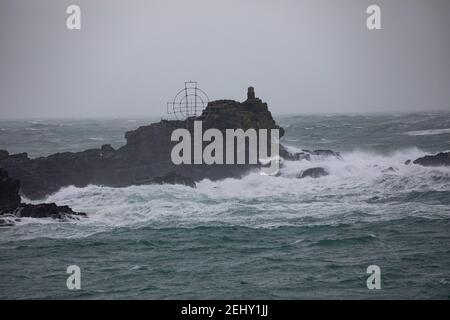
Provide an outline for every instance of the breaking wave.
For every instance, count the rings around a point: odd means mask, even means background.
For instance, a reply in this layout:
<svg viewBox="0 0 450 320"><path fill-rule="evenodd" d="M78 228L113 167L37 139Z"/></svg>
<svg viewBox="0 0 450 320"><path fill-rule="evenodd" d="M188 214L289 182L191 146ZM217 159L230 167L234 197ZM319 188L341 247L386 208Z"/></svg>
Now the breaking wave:
<svg viewBox="0 0 450 320"><path fill-rule="evenodd" d="M198 182L195 189L180 185L153 185L113 188L92 185L84 188L67 187L41 201L55 202L88 214L88 218L60 223L50 219L25 218L0 229L2 289L0 297L7 299L85 298L198 299L257 298L261 299L342 298L373 298L373 293L365 289L366 266L373 264L389 269L389 289L379 291L378 298L427 298L446 299L448 295L450 252L448 248L450 221L450 167L427 168L412 164L406 166L404 161L450 149L447 135L436 133L435 128L450 128L449 113L428 114L307 116L283 117L280 122L287 130L282 142L307 149L330 149L341 152L342 160L330 157L312 157L311 161L284 162L278 177L264 176L255 171L241 179L205 180ZM0 122L7 132L0 131L0 145L12 153L27 151L32 155L46 155L65 150L73 151L97 148L103 143L122 146L124 129L134 129L138 124L122 120L70 120L70 126L60 129L53 127L27 133L25 128L40 126L21 122ZM89 284L77 294L64 289L66 264L76 264L89 272ZM297 173L312 167L323 167L330 175L319 178L296 179ZM102 137L105 141L87 140L91 137Z"/></svg>
<svg viewBox="0 0 450 320"><path fill-rule="evenodd" d="M404 164L405 160L421 157L425 153L418 149L408 149L388 155L357 151L343 154L342 160L330 157L315 157L310 161L285 161L278 177L261 175L256 171L240 179L227 179L219 181L204 180L197 183L196 189L180 185L152 185L117 188L90 185L84 188L67 187L48 197L45 201L68 205L77 211L86 212L89 218L62 224L40 219L25 219L21 224L55 224L51 236L59 237L84 236L121 227L139 228L143 227L162 228L189 228L203 226L240 226L252 228L274 228L283 226L334 225L358 221L391 220L409 216L428 217L450 216L449 200L450 193L450 168L443 167L433 168ZM317 179L309 178L297 179L296 174L310 167L323 167L329 172L328 176ZM440 207L430 213L430 204Z"/></svg>

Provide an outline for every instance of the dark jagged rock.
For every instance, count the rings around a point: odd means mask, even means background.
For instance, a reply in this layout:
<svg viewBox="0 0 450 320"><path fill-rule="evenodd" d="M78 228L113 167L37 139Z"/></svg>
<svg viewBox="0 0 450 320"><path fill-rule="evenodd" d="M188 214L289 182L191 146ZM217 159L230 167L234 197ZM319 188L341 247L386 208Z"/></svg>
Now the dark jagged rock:
<svg viewBox="0 0 450 320"><path fill-rule="evenodd" d="M414 164L418 164L424 166L450 166L450 152L442 152L435 155L428 155L417 159L413 161Z"/></svg>
<svg viewBox="0 0 450 320"><path fill-rule="evenodd" d="M397 170L397 169L391 166L391 167L386 168L381 171L384 173L389 173L396 172Z"/></svg>
<svg viewBox="0 0 450 320"><path fill-rule="evenodd" d="M11 215L19 218L23 217L38 218L51 218L60 220L77 219L75 218L87 215L84 213L78 213L73 211L70 207L66 206L58 206L54 203L45 203L41 204L34 205L30 204L21 204L14 208L6 208L0 209L0 215Z"/></svg>
<svg viewBox="0 0 450 320"><path fill-rule="evenodd" d="M109 153L110 154L115 152L115 150L110 144L106 144L101 146L101 151L105 153Z"/></svg>
<svg viewBox="0 0 450 320"><path fill-rule="evenodd" d="M343 159L342 158L339 152L337 152L330 150L314 150L314 151L303 149L302 152L293 153L289 152L286 148L281 145L280 146L280 157L286 160L290 161L294 161L305 160L309 161L311 160L311 156L330 157L335 157L339 159Z"/></svg>
<svg viewBox="0 0 450 320"><path fill-rule="evenodd" d="M411 160L407 160L407 162L406 160L404 164L406 165L410 165L411 164Z"/></svg>
<svg viewBox="0 0 450 320"><path fill-rule="evenodd" d="M16 179L10 178L6 170L0 168L0 208L9 207L16 207L21 203L21 199L19 193L20 186L20 182Z"/></svg>
<svg viewBox="0 0 450 320"><path fill-rule="evenodd" d="M7 158L9 155L8 151L4 150L0 150L0 161Z"/></svg>
<svg viewBox="0 0 450 320"><path fill-rule="evenodd" d="M305 170L301 172L297 175L297 178L307 178L305 177L318 178L323 176L327 176L329 174L328 171L321 167L317 167L313 168L310 168Z"/></svg>
<svg viewBox="0 0 450 320"><path fill-rule="evenodd" d="M292 153L287 150L284 146L280 145L280 148L279 153L280 157L286 160L291 161L295 161L308 160L308 162L311 158L310 154L305 152Z"/></svg>
<svg viewBox="0 0 450 320"><path fill-rule="evenodd" d="M339 152L337 152L330 150L324 150L318 149L320 150L316 150L310 151L312 150L307 150L303 149L302 151L311 155L323 157L335 157L339 159L341 159L342 158Z"/></svg>
<svg viewBox="0 0 450 320"><path fill-rule="evenodd" d="M254 95L254 90L249 90L248 99L242 103L231 100L211 101L200 116L183 121L172 121L164 120L125 133L126 145L116 150L109 146L74 153L70 152L58 153L45 157L30 159L27 154L10 155L0 161L0 166L6 169L11 176L21 181L21 192L30 199L40 199L66 186L84 187L90 184L110 186L127 186L135 184L139 180L162 177L168 173L173 172L196 181L206 178L216 180L230 177L239 178L260 165L174 165L171 160L171 150L178 142L171 142L171 133L178 128L192 128L193 120L203 120L203 131L213 127L224 132L225 129L280 129L280 138L285 131L276 124L266 104Z"/></svg>
<svg viewBox="0 0 450 320"><path fill-rule="evenodd" d="M299 153L294 153L291 158L296 161L306 160L309 161L311 160L311 155L307 153L303 152L297 152Z"/></svg>
<svg viewBox="0 0 450 320"><path fill-rule="evenodd" d="M3 216L0 220L0 226L5 226L12 225L17 219L22 217L43 218L48 218L46 217L63 220L73 219L79 216L86 216L86 214L74 212L72 209L67 206L58 206L53 203L47 203L34 205L21 203L21 199L19 194L20 184L18 180L9 177L8 173L3 169L0 168L0 216ZM13 219L7 219L7 217L13 217Z"/></svg>
<svg viewBox="0 0 450 320"><path fill-rule="evenodd" d="M187 186L194 188L196 188L196 184L194 180L192 178L183 176L177 173L173 172L170 172L160 177L156 177L145 179L138 180L133 184L137 185L156 184L179 184Z"/></svg>

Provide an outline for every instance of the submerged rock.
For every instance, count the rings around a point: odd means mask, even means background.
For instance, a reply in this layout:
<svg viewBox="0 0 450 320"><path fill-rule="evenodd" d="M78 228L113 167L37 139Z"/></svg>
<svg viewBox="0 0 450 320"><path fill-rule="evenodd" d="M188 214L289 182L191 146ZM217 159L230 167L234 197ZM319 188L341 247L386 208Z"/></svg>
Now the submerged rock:
<svg viewBox="0 0 450 320"><path fill-rule="evenodd" d="M318 150L310 151L311 154L314 155L326 157L335 157L339 159L341 159L342 158L339 152L337 152L330 150L320 150L320 149Z"/></svg>
<svg viewBox="0 0 450 320"><path fill-rule="evenodd" d="M390 173L398 171L399 170L395 168L391 166L391 167L386 168L381 171L384 173Z"/></svg>
<svg viewBox="0 0 450 320"><path fill-rule="evenodd" d="M194 188L196 188L196 184L194 180L192 178L184 176L174 172L170 172L162 176L145 179L138 180L133 184L137 185L156 184L180 184Z"/></svg>
<svg viewBox="0 0 450 320"><path fill-rule="evenodd" d="M450 152L442 152L435 155L428 155L417 159L413 161L414 164L418 164L424 166L450 166Z"/></svg>
<svg viewBox="0 0 450 320"><path fill-rule="evenodd" d="M305 170L301 172L297 175L297 178L304 178L308 177L315 178L319 178L325 176L326 176L330 173L327 170L321 167L313 167L315 168L310 168Z"/></svg>
<svg viewBox="0 0 450 320"><path fill-rule="evenodd" d="M293 153L288 151L286 148L281 145L280 146L280 157L286 160L291 161L298 161L305 160L309 161L311 160L311 156L330 157L334 157L338 159L342 159L341 153L330 150L311 150L303 149L302 152Z"/></svg>
<svg viewBox="0 0 450 320"><path fill-rule="evenodd" d="M284 146L280 145L279 153L280 157L286 160L291 161L298 161L305 160L309 161L311 159L311 155L310 154L305 152L301 152L293 153L288 151Z"/></svg>

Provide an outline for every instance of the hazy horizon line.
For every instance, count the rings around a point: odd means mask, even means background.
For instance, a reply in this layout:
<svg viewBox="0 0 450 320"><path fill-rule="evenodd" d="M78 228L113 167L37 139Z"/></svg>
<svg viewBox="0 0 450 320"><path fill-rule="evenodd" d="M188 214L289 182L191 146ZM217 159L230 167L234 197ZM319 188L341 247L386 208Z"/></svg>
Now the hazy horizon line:
<svg viewBox="0 0 450 320"><path fill-rule="evenodd" d="M150 119L171 120L178 120L163 114L155 115L134 114L136 115L121 115L113 116L115 115L107 116L109 115L93 116L48 116L40 117L36 116L12 117L5 117L7 118L0 117L0 121L30 121L53 120L141 120ZM288 112L271 112L274 117L299 116L305 115L310 116L344 115L387 115L418 114L443 113L450 113L450 109L437 109L423 110L396 110L388 111L384 110L376 111L335 111L331 112L321 111L300 111L296 113Z"/></svg>

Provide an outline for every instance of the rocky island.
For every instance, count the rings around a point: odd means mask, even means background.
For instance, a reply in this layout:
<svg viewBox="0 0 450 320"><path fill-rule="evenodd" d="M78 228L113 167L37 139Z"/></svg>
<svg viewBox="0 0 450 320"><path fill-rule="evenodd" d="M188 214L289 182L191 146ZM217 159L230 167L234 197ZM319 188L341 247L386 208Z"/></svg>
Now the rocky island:
<svg viewBox="0 0 450 320"><path fill-rule="evenodd" d="M223 132L227 129L279 129L280 139L284 134L284 129L277 125L266 103L255 96L254 89L249 87L246 101L220 100L210 102L199 117L191 117L185 120L163 120L125 133L126 144L117 150L109 145L104 145L99 148L78 152L57 153L49 156L32 159L26 153L10 154L5 150L0 150L0 166L4 179L13 179L2 186L2 196L14 199L11 206L20 207L20 215L31 215L36 216L40 214L28 213L31 208L21 204L18 194L18 185L13 181L20 180L20 194L32 200L41 199L67 186L84 187L91 184L115 187L149 184L181 184L192 187L196 187L196 182L203 179L218 180L230 177L240 177L257 168L261 164L211 165L204 164L194 165L175 165L171 160L171 150L176 143L171 140L171 133L178 128L190 128L193 121L201 120L205 129L214 128ZM291 161L308 161L314 156L342 158L339 153L329 150L304 150L293 154L280 144L279 156L283 159ZM428 165L450 165L449 153L442 153L435 156L428 156L415 160L413 164ZM311 168L298 174L297 178L319 178L329 174L324 168ZM54 216L65 215L74 213L59 206L48 211Z"/></svg>
<svg viewBox="0 0 450 320"><path fill-rule="evenodd" d="M223 131L227 129L279 129L281 138L285 131L276 124L266 103L255 96L252 87L248 92L247 100L240 102L232 100L219 100L210 102L200 116L183 120L163 120L125 133L126 145L116 150L109 145L104 145L97 149L92 149L80 152L71 152L57 153L49 156L32 159L25 153L11 155L6 151L0 151L0 166L6 170L11 177L21 181L21 193L29 199L40 199L57 191L62 187L69 186L83 187L90 184L118 187L145 184L179 183L194 187L196 182L205 178L215 180L231 177L240 177L259 165L174 165L171 160L171 151L176 142L171 141L171 133L178 128L189 128L191 121L202 120L204 129L215 128ZM280 156L298 160L307 155L292 155L281 147Z"/></svg>

